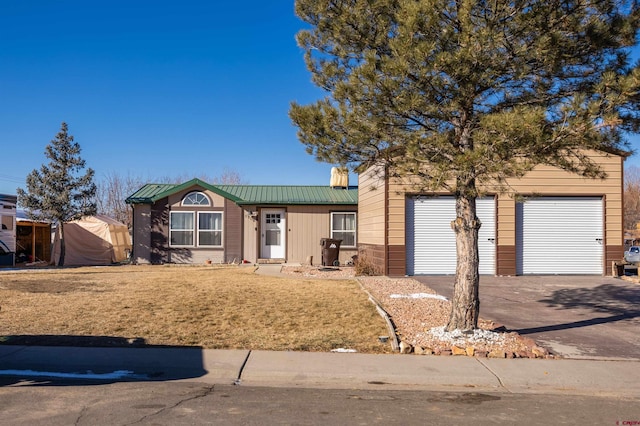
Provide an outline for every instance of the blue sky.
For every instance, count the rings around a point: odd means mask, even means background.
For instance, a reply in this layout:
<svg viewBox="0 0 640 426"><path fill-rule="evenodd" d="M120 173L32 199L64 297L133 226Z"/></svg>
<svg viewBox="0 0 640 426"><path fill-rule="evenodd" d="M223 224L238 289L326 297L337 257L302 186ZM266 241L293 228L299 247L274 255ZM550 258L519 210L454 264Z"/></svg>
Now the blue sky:
<svg viewBox="0 0 640 426"><path fill-rule="evenodd" d="M3 3L0 18L0 127L3 133L0 179L0 193L14 194L17 187L25 187L24 179L29 172L47 161L43 152L64 121L82 149L82 155L99 180L110 174L139 176L148 181L167 176L219 176L226 170L236 171L246 183L328 185L331 165L318 162L305 151L288 116L290 102L310 103L324 94L313 85L294 37L303 24L293 13L293 0L226 2L217 1L109 0L30 0ZM627 160L627 165L640 165L637 155Z"/></svg>

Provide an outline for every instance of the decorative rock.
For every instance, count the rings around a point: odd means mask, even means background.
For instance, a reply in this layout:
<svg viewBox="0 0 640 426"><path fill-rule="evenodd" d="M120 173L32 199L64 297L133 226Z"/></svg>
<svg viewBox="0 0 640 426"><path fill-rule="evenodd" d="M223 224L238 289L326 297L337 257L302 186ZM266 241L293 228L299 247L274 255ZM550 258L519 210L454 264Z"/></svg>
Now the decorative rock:
<svg viewBox="0 0 640 426"><path fill-rule="evenodd" d="M454 346L451 347L451 351L453 355L466 355L466 353L465 349L459 347L454 345Z"/></svg>
<svg viewBox="0 0 640 426"><path fill-rule="evenodd" d="M420 346L415 346L413 349L414 354L419 355L431 355L433 354L433 350L430 348L424 348Z"/></svg>
<svg viewBox="0 0 640 426"><path fill-rule="evenodd" d="M475 348L473 347L467 347L465 351L467 356L472 357L474 356L475 352Z"/></svg>
<svg viewBox="0 0 640 426"><path fill-rule="evenodd" d="M504 351L495 349L489 352L488 355L489 358L506 358L506 354Z"/></svg>
<svg viewBox="0 0 640 426"><path fill-rule="evenodd" d="M545 358L548 354L547 350L541 347L537 346L536 346L532 348L532 351L533 355L537 358Z"/></svg>
<svg viewBox="0 0 640 426"><path fill-rule="evenodd" d="M533 347L537 346L534 340L530 338L526 337L519 336L519 338L522 344L528 347Z"/></svg>
<svg viewBox="0 0 640 426"><path fill-rule="evenodd" d="M407 354L411 353L412 349L412 346L409 344L403 341L401 341L399 345L401 355L402 354Z"/></svg>

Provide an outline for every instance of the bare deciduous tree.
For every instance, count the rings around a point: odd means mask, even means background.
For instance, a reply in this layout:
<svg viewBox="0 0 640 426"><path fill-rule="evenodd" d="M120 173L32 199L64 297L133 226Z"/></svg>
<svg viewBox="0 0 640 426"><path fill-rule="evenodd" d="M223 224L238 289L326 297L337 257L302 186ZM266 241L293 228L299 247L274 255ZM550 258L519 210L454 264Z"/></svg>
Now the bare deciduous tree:
<svg viewBox="0 0 640 426"><path fill-rule="evenodd" d="M640 220L640 169L636 166L631 166L625 170L624 197L624 228L627 230L635 230Z"/></svg>
<svg viewBox="0 0 640 426"><path fill-rule="evenodd" d="M132 227L132 212L130 207L125 202L126 198L142 186L145 183L141 177L129 175L121 176L114 172L110 172L98 185L97 194L97 201L98 213L106 215L115 219L127 225L130 230Z"/></svg>
<svg viewBox="0 0 640 426"><path fill-rule="evenodd" d="M121 175L115 172L109 172L97 186L97 205L98 213L106 215L115 219L125 224L131 229L133 225L133 220L131 208L124 200L149 181L153 181L157 183L173 183L178 184L190 180L193 176L184 175L182 176L166 176L154 179L145 179L140 176L136 176L129 174L125 175ZM215 177L211 177L205 174L198 176L199 179L214 184L241 184L245 183L240 175L237 171L229 169L224 169L221 175Z"/></svg>

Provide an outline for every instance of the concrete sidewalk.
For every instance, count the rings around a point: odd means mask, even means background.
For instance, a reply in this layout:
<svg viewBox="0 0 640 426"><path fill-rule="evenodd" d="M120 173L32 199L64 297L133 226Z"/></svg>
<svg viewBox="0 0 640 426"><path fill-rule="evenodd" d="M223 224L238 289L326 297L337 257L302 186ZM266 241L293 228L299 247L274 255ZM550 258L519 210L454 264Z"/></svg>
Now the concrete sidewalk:
<svg viewBox="0 0 640 426"><path fill-rule="evenodd" d="M18 384L49 379L88 380L93 384L126 381L192 381L213 384L235 384L243 386L311 388L322 389L356 389L415 390L541 394L593 395L640 398L640 361L544 360L522 359L497 359L444 356L382 355L347 353L282 352L235 350L204 350L196 348L85 348L14 346L0 346L0 384Z"/></svg>

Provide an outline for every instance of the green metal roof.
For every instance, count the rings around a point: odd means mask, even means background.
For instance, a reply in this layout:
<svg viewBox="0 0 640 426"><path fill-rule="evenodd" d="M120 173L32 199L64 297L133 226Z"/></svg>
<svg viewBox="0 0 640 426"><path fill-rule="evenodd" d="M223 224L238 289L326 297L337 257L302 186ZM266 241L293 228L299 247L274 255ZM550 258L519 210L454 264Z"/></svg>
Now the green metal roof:
<svg viewBox="0 0 640 426"><path fill-rule="evenodd" d="M141 188L133 194L126 199L126 203L133 204L147 203L151 203L155 201L154 198L158 195L171 190L178 185L172 184L146 184Z"/></svg>
<svg viewBox="0 0 640 426"><path fill-rule="evenodd" d="M275 205L324 205L331 204L356 205L358 198L358 191L356 187L342 188L333 188L326 186L271 186L249 185L215 185L224 192L234 195L241 200L238 204Z"/></svg>
<svg viewBox="0 0 640 426"><path fill-rule="evenodd" d="M126 199L127 204L150 204L168 196L194 186L199 186L210 190L241 205L329 205L333 204L340 205L357 205L358 195L357 187L339 188L333 188L326 186L278 186L256 185L210 185L198 179L194 179L182 184L147 184Z"/></svg>

